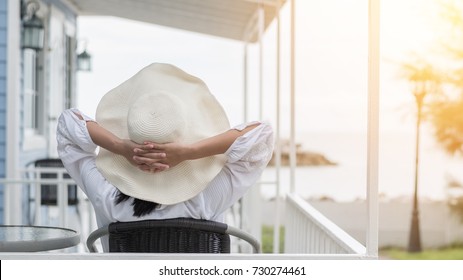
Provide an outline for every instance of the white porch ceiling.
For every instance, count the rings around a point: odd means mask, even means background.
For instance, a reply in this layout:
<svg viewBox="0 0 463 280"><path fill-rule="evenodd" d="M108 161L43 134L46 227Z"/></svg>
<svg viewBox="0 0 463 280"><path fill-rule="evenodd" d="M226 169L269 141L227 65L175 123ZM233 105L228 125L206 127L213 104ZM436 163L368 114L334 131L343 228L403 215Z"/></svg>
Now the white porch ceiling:
<svg viewBox="0 0 463 280"><path fill-rule="evenodd" d="M155 24L189 31L242 41L244 37L246 29L258 9L259 3L262 3L265 15L264 25L266 29L275 16L277 0L95 0L67 0L79 15L86 15L113 16ZM255 33L249 41L254 42L258 39ZM280 0L282 4L286 0Z"/></svg>

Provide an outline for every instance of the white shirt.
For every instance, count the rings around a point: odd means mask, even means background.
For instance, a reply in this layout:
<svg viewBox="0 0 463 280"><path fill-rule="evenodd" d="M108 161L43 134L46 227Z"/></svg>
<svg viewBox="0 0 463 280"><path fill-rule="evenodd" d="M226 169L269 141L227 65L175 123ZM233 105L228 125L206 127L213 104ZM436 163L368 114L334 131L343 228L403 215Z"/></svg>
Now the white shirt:
<svg viewBox="0 0 463 280"><path fill-rule="evenodd" d="M225 154L227 158L225 165L219 173L208 185L206 189L191 199L174 205L163 205L148 215L137 217L133 217L132 198L116 205L115 201L118 193L117 189L102 176L95 163L97 146L92 140L86 126L86 121L95 121L76 109L68 109L61 114L58 123L57 131L58 153L69 174L76 182L89 199L94 207L98 228L117 221L128 221L152 219L165 219L183 217L211 220L224 222L224 212L243 196L248 189L256 183L271 158L273 149L273 132L271 126L264 122L244 135L236 139ZM246 123L233 128L241 131L253 123ZM107 241L103 239L103 248L107 252ZM81 114L84 120L80 120L73 112Z"/></svg>

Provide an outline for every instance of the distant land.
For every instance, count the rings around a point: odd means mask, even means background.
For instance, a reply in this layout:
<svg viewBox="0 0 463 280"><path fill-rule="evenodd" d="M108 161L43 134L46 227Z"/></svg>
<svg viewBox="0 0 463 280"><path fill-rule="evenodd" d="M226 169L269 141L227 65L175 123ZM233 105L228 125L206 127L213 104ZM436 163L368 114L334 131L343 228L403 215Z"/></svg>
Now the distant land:
<svg viewBox="0 0 463 280"><path fill-rule="evenodd" d="M327 158L322 154L302 149L302 144L296 144L296 166L320 166L333 165L337 165L337 163L332 161ZM290 150L289 141L285 140L282 144L281 153L281 166L290 166ZM275 166L275 154L274 152L272 158L269 163L269 166Z"/></svg>

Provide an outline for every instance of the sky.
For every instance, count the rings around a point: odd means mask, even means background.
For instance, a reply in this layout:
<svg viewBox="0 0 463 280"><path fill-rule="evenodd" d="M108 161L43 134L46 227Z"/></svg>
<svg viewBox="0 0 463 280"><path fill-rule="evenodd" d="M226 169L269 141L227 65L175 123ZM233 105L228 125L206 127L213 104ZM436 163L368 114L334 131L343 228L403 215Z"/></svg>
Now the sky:
<svg viewBox="0 0 463 280"><path fill-rule="evenodd" d="M240 42L113 17L79 17L78 24L79 51L85 44L93 59L93 71L78 73L78 106L89 115L94 115L97 103L104 94L133 75L143 67L153 62L164 62L173 64L203 79L224 107L233 125L243 121L243 44ZM366 129L367 95L367 0L342 0L304 1L298 0L296 12L296 127L298 131L326 131L353 130L362 131ZM382 56L381 77L381 127L385 130L409 130L407 116L413 106L408 86L395 78L396 66L391 62L408 52L420 49L433 39L427 9L432 0L382 1L381 12L381 52ZM249 118L262 118L274 122L276 106L275 99L275 29L273 24L267 31L263 41L264 99L262 115L258 114L258 74L257 69L258 45L249 45ZM289 124L289 10L286 6L282 9L281 70L282 118L281 123L283 131L287 132Z"/></svg>
<svg viewBox="0 0 463 280"><path fill-rule="evenodd" d="M296 0L296 73L295 77L296 101L296 142L302 144L304 149L322 153L338 163L344 157L348 163L358 164L351 177L365 178L367 117L368 0ZM93 59L92 72L78 72L78 107L90 116L94 116L98 102L104 94L124 81L149 64L155 62L171 63L202 79L223 106L233 126L243 122L243 59L244 47L242 42L112 17L82 17L78 19L79 52L85 44ZM437 0L381 0L380 60L379 179L379 192L388 192L396 195L412 193L414 165L415 103L411 91L412 86L398 76L398 65L413 54L429 57L435 41L442 33L435 4ZM258 45L248 45L248 78L249 82L248 115L249 120L268 120L275 126L277 105L275 101L276 83L276 38L275 25L271 24L263 37L263 106L260 114L258 103ZM443 198L447 176L458 177L461 164L458 158L452 159L443 153L433 139L429 126L423 124L422 131L421 152L420 190L424 195ZM281 11L281 118L281 139L289 138L290 121L289 46L289 8L286 4ZM353 183L359 193L364 193L365 179ZM329 136L324 139L321 134Z"/></svg>

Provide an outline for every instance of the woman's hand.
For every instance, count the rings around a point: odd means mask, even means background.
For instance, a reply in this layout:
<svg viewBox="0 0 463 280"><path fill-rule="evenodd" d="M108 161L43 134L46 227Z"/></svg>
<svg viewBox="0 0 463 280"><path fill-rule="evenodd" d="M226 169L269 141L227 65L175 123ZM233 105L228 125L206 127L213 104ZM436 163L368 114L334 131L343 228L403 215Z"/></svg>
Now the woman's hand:
<svg viewBox="0 0 463 280"><path fill-rule="evenodd" d="M159 144L151 142L145 142L143 146L134 148L135 155L133 158L135 162L139 165L143 166L144 168L149 167L168 166L169 169L177 165L183 161L189 159L189 153L190 149L188 145L183 144L179 143L173 143Z"/></svg>
<svg viewBox="0 0 463 280"><path fill-rule="evenodd" d="M160 162L166 157L165 153L155 151L153 145L148 143L141 145L134 142L128 139L124 139L121 144L121 148L119 154L125 157L131 164L136 166L140 169L147 172L157 172L165 170L170 167L166 164ZM138 161L134 158L139 155L134 151L141 150L149 152L150 165L145 164L143 161Z"/></svg>

